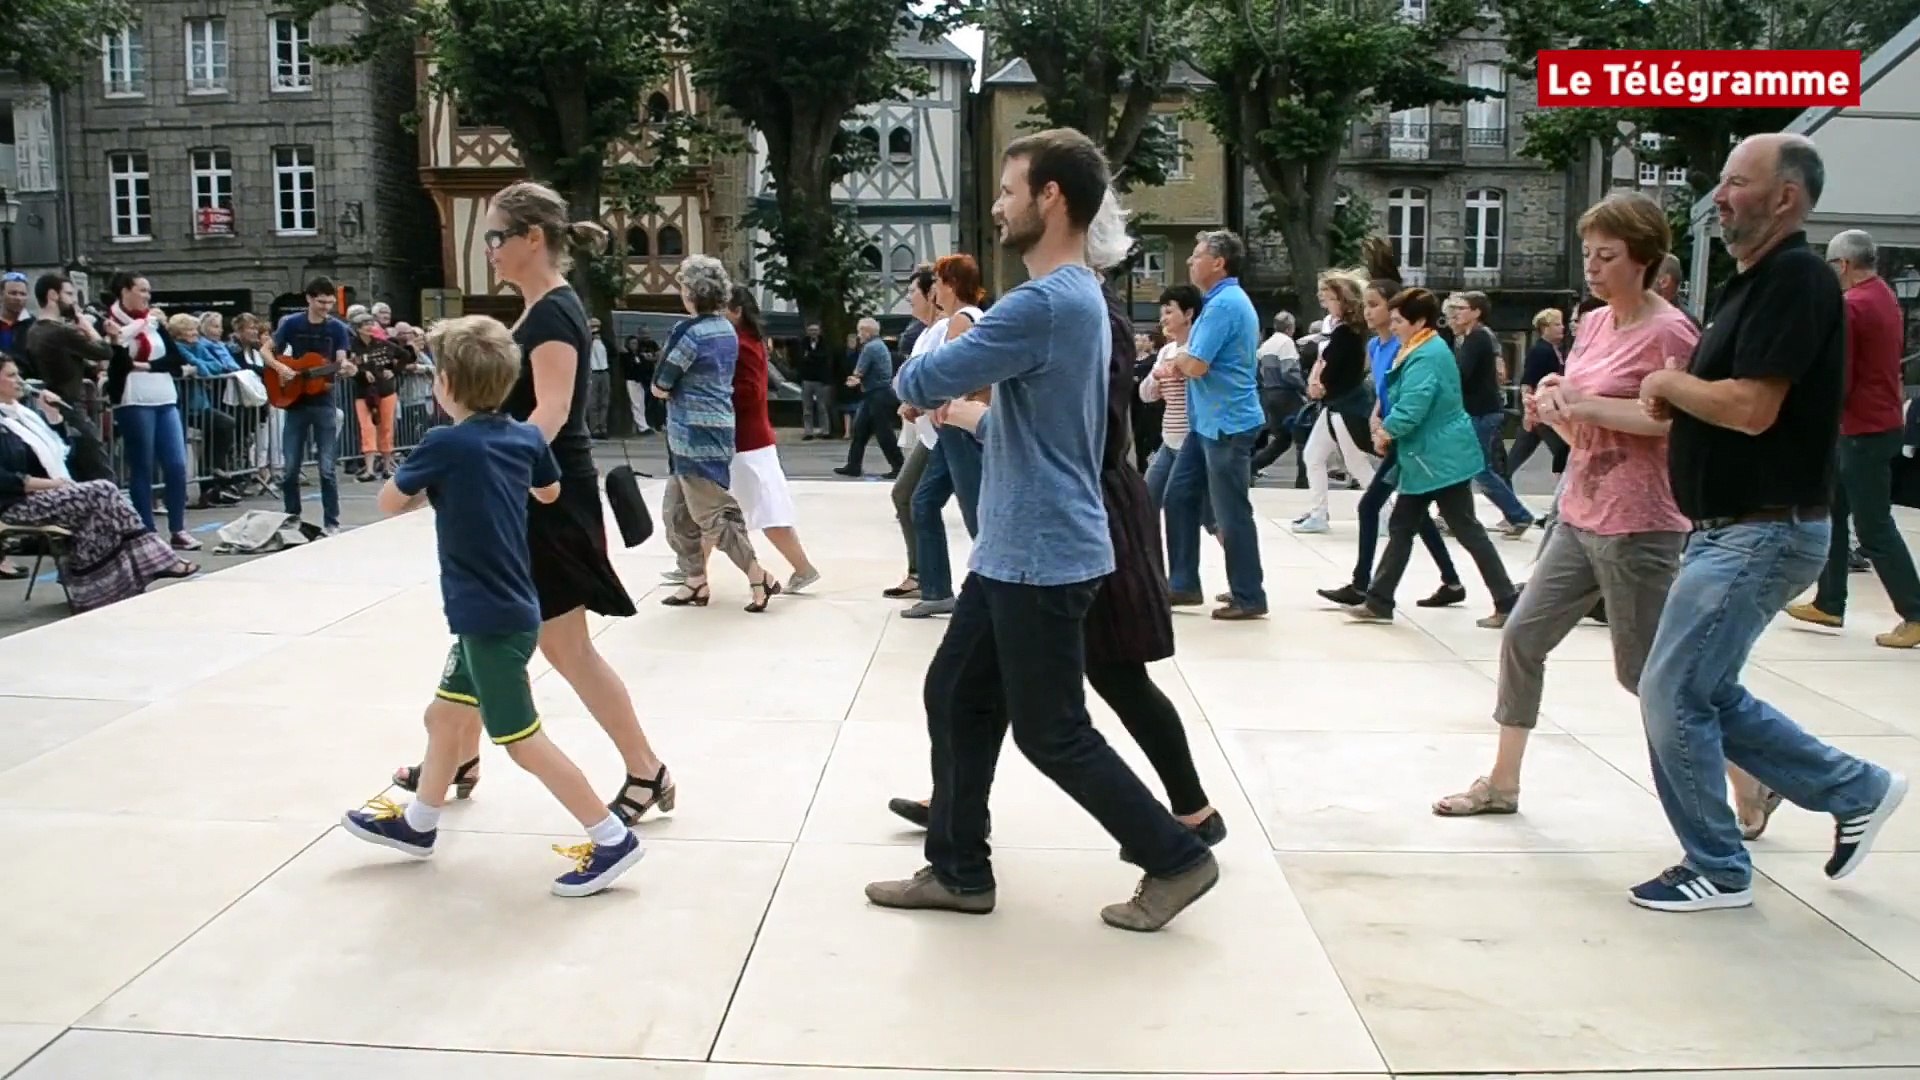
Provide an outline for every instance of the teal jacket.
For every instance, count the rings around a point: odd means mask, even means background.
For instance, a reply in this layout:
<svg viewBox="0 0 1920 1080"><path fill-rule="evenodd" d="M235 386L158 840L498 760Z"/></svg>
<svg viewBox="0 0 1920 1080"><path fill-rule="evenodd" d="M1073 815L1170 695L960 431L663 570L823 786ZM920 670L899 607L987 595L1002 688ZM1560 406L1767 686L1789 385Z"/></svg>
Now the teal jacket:
<svg viewBox="0 0 1920 1080"><path fill-rule="evenodd" d="M1459 369L1446 343L1435 335L1402 359L1386 378L1392 408L1383 424L1397 446L1398 489L1409 494L1426 494L1470 480L1485 468L1485 459L1470 418L1464 408Z"/></svg>

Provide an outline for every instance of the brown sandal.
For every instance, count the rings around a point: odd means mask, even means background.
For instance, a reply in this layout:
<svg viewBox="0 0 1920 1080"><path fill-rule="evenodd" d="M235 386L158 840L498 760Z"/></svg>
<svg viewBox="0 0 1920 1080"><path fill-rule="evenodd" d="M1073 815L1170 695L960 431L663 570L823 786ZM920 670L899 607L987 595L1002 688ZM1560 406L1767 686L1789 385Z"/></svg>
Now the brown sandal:
<svg viewBox="0 0 1920 1080"><path fill-rule="evenodd" d="M1487 814L1517 814L1519 791L1503 792L1493 787L1489 778L1481 776L1464 792L1447 796L1433 803L1432 811L1436 816L1463 817Z"/></svg>
<svg viewBox="0 0 1920 1080"><path fill-rule="evenodd" d="M1750 819L1744 808L1735 808L1744 840L1751 841L1759 839L1765 832L1770 822L1770 818L1782 803L1783 797L1777 792L1762 785L1760 789L1761 795L1761 802L1758 808L1759 817L1757 821Z"/></svg>

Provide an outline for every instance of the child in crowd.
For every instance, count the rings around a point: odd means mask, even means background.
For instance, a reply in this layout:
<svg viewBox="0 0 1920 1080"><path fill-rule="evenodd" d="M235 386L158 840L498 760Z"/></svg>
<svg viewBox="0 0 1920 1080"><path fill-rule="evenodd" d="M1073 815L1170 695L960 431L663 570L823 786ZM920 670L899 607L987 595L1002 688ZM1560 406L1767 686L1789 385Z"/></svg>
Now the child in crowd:
<svg viewBox="0 0 1920 1080"><path fill-rule="evenodd" d="M538 643L540 616L527 539L527 493L546 504L559 497L560 471L539 429L498 412L521 373L519 351L506 327L487 316L445 320L430 336L438 364L434 394L454 425L431 430L379 493L381 511L398 515L430 502L435 510L444 609L456 639L434 701L427 711L428 748L414 801L403 807L381 796L343 817L345 829L359 837L421 858L433 854L438 822L457 763L462 732L473 723L472 709L494 742L545 785L588 832L590 843L554 850L575 860L575 868L553 882L557 896L585 896L602 891L645 854L638 837L606 808L579 769L541 730L526 669Z"/></svg>

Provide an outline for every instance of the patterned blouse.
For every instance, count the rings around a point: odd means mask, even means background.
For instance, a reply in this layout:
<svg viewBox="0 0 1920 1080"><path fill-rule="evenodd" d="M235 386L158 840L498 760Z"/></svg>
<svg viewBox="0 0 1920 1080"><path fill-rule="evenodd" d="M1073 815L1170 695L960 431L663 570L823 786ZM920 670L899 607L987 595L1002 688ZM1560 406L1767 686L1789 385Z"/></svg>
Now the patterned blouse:
<svg viewBox="0 0 1920 1080"><path fill-rule="evenodd" d="M706 478L724 488L730 485L729 463L735 452L735 420L732 397L738 342L733 325L720 314L698 316L676 326L653 375L655 385L670 391L667 430L672 475Z"/></svg>

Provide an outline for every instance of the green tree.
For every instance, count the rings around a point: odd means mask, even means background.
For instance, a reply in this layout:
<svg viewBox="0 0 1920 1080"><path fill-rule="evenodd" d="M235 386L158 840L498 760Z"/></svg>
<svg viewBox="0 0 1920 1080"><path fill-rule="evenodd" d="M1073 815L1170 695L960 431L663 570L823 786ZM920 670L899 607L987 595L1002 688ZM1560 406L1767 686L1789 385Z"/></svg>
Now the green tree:
<svg viewBox="0 0 1920 1080"><path fill-rule="evenodd" d="M1334 177L1354 124L1385 109L1402 109L1442 102L1460 102L1485 95L1458 80L1437 45L1480 22L1477 0L1429 0L1425 22L1401 19L1398 0L1188 0L1183 31L1196 66L1215 84L1200 94L1200 110L1222 140L1251 166L1268 195L1263 217L1279 230L1287 248L1296 295L1313 297L1319 272L1330 264L1340 193Z"/></svg>
<svg viewBox="0 0 1920 1080"><path fill-rule="evenodd" d="M911 0L680 0L679 18L687 28L695 82L764 139L772 201L753 212L745 224L766 231L764 282L777 294L795 303L804 317L821 321L828 340L837 340L852 327L850 315L871 286L871 269L861 264L862 234L847 208L836 204L832 192L837 180L872 160L879 148L849 134L846 123L865 105L932 89L923 68L893 56L894 43L903 33L937 33L944 20L916 17Z"/></svg>
<svg viewBox="0 0 1920 1080"><path fill-rule="evenodd" d="M100 48L102 34L132 24L137 13L134 0L12 0L4 14L5 32L0 32L0 70L11 70L30 81L40 81L59 88L75 84Z"/></svg>
<svg viewBox="0 0 1920 1080"><path fill-rule="evenodd" d="M1172 24L1178 0L954 0L953 8L983 29L999 53L1025 59L1043 99L1036 112L1041 126L1077 128L1101 145L1113 167L1118 188L1164 185L1167 169L1181 150L1176 137L1152 123L1153 106L1166 95L1171 68L1182 52Z"/></svg>
<svg viewBox="0 0 1920 1080"><path fill-rule="evenodd" d="M426 40L430 73L423 95L449 97L465 122L500 126L508 132L527 172L565 197L574 220L600 220L608 203L637 215L657 209L656 196L681 180L697 157L725 148L725 139L696 117L680 112L644 116L641 102L666 84L679 43L669 0L297 0L296 9L307 18L330 7L345 6L365 13L365 27L349 41L320 51L325 61L353 65L411 52L416 41ZM581 260L572 279L593 310L604 317L624 283L621 259L604 252L598 258ZM623 429L631 417L617 399L610 418ZM614 397L625 398L624 382L615 379Z"/></svg>

